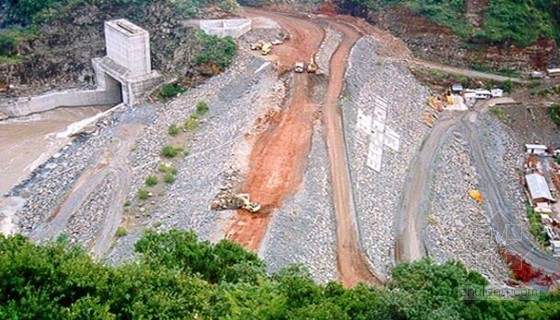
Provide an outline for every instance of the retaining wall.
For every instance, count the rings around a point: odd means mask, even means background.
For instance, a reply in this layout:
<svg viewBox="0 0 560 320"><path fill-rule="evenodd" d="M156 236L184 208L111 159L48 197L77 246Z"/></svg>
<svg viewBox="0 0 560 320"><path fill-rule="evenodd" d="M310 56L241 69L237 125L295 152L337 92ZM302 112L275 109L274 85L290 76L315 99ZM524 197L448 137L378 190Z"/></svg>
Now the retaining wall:
<svg viewBox="0 0 560 320"><path fill-rule="evenodd" d="M239 37L247 32L251 30L251 19L222 19L220 20L201 20L199 23L201 29L208 34L217 36L221 37L230 36L233 38Z"/></svg>

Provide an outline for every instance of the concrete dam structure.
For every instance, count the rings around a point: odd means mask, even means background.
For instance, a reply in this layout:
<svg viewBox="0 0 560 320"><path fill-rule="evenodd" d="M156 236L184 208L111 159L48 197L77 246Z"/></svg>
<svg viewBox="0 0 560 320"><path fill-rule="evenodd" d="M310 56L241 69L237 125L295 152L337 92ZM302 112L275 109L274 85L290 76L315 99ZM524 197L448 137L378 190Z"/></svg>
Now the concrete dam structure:
<svg viewBox="0 0 560 320"><path fill-rule="evenodd" d="M252 24L250 19L217 19L213 20L203 20L199 21L199 25L201 30L208 34L217 36L222 37L230 36L233 38L237 38L251 30Z"/></svg>
<svg viewBox="0 0 560 320"><path fill-rule="evenodd" d="M151 69L151 60L149 35L147 31L124 19L105 22L104 27L107 56L100 58L96 58L92 60L97 86L96 90L69 90L49 93L39 96L16 99L8 102L0 103L0 113L9 117L26 115L50 110L60 107L89 106L102 105L115 105L120 103L133 104L139 100L146 92L162 82L164 78L156 71Z"/></svg>

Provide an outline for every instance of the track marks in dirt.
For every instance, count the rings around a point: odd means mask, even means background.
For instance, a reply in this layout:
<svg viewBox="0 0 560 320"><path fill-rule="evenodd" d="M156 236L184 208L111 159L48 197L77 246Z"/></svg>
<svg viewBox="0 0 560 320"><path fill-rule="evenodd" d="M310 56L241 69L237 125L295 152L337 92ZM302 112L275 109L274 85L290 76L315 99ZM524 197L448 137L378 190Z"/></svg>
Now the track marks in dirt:
<svg viewBox="0 0 560 320"><path fill-rule="evenodd" d="M300 185L307 163L307 159L310 149L314 121L317 117L318 106L312 103L310 96L313 90L312 75L304 73L294 75L292 95L288 106L274 116L270 122L272 126L258 137L249 156L250 166L243 192L249 194L252 201L258 202L262 208L259 215L254 215L239 209L233 218L233 222L226 233L226 238L238 242L248 249L256 251L267 230L271 212L280 206L286 197L294 194ZM278 14L250 9L249 13L265 16L275 20L290 33L291 37L283 46L275 47L275 59L282 65L291 67L297 61L309 60L319 48L324 36L324 30L315 23Z"/></svg>
<svg viewBox="0 0 560 320"><path fill-rule="evenodd" d="M370 264L361 248L358 235L352 189L345 143L343 133L341 114L338 103L338 99L342 91L347 60L350 51L355 42L360 38L360 34L350 27L337 23L331 23L334 27L343 33L343 41L332 56L330 63L330 76L326 103L323 118L326 128L328 152L330 162L334 204L336 217L337 251L337 266L339 274L339 278L343 285L350 287L362 282L369 284L381 284L380 280L376 277Z"/></svg>

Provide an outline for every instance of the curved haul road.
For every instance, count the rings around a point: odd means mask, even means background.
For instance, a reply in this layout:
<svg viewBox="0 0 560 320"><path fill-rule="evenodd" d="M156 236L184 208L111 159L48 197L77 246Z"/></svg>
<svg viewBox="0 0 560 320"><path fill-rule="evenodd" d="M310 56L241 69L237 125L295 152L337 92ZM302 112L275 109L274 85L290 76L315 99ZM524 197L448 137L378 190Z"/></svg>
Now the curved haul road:
<svg viewBox="0 0 560 320"><path fill-rule="evenodd" d="M341 24L332 23L333 26L343 33L343 40L331 58L330 65L330 76L323 120L326 126L326 133L331 172L333 197L336 219L337 243L337 264L340 281L346 286L353 286L361 282L372 284L381 284L380 280L375 276L372 268L361 247L358 235L354 203L345 143L343 133L341 114L338 104L338 99L342 91L344 80L346 61L351 48L360 37L358 33L349 27Z"/></svg>
<svg viewBox="0 0 560 320"><path fill-rule="evenodd" d="M413 168L406 183L399 211L402 217L397 221L398 231L395 248L397 261L412 261L422 258L426 253L423 243L421 227L423 218L423 209L428 188L427 180L436 155L440 147L445 141L446 135L451 129L464 130L469 133L466 138L469 143L475 166L482 177L479 182L485 197L485 204L494 233L498 244L519 255L534 267L539 268L548 273L555 273L560 274L560 262L552 256L536 249L520 227L506 201L497 179L488 164L474 125L479 114L486 109L487 104L483 104L477 111L470 111L446 120L438 122L422 146L416 159L411 166Z"/></svg>
<svg viewBox="0 0 560 320"><path fill-rule="evenodd" d="M421 236L421 229L425 208L425 190L429 189L428 178L430 174L430 170L443 141L445 141L444 137L457 122L457 118L449 118L447 119L442 119L433 129L428 137L422 144L418 154L410 166L413 169L409 171L409 175L406 180L404 190L399 207L397 211L402 212L397 222L397 234L395 248L395 256L398 261L412 261L417 260L426 255L425 246Z"/></svg>
<svg viewBox="0 0 560 320"><path fill-rule="evenodd" d="M116 128L116 137L118 142L110 151L103 155L102 160L94 167L84 172L80 177L73 188L61 202L59 206L45 223L31 233L30 237L37 240L44 239L54 239L62 232L72 216L91 196L99 188L103 188L101 184L105 178L111 176L115 178L116 187L110 197L110 203L104 220L89 248L96 258L101 258L110 246L117 229L121 222L123 207L131 182L131 173L126 161L126 156L142 127L138 125L123 125Z"/></svg>

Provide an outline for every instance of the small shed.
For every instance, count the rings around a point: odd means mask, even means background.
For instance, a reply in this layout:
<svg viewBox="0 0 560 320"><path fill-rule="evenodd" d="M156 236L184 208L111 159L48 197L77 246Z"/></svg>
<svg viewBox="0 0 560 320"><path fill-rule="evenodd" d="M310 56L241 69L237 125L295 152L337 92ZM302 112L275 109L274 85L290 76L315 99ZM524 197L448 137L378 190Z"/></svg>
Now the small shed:
<svg viewBox="0 0 560 320"><path fill-rule="evenodd" d="M557 201L552 197L548 184L543 176L537 173L533 173L535 174L530 174L525 176L526 181L528 190L531 198L532 203L536 206L539 203L549 203Z"/></svg>
<svg viewBox="0 0 560 320"><path fill-rule="evenodd" d="M526 153L529 154L542 155L546 155L547 153L547 146L538 144L527 144L525 145Z"/></svg>
<svg viewBox="0 0 560 320"><path fill-rule="evenodd" d="M451 88L452 92L455 94L462 94L464 90L464 88L462 84L460 83L454 83Z"/></svg>
<svg viewBox="0 0 560 320"><path fill-rule="evenodd" d="M551 242L550 240L551 247L554 254L555 255L560 255L560 241L556 240L552 240Z"/></svg>

